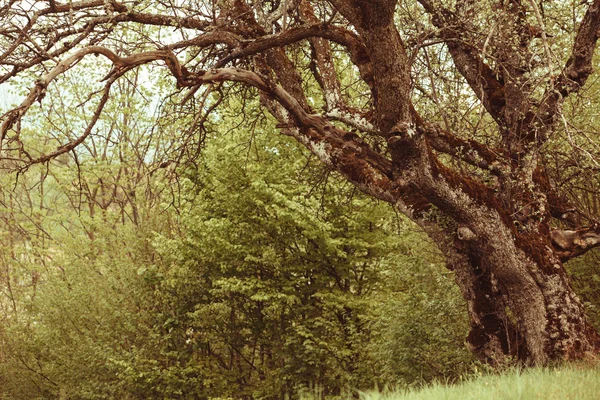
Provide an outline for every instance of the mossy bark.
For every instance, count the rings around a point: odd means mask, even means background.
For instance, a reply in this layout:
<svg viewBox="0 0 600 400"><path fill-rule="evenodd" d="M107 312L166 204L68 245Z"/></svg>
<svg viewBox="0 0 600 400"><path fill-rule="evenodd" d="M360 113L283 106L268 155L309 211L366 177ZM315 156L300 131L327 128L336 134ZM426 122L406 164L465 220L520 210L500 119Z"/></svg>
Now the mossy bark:
<svg viewBox="0 0 600 400"><path fill-rule="evenodd" d="M543 365L552 360L565 359L580 359L596 352L600 343L599 336L587 320L582 303L572 289L568 275L560 260L552 251L548 243L539 243L538 251L547 255L540 264L538 255L528 254L516 244L517 237L512 237L510 228L490 222L481 224L481 231L476 239L466 242L454 238L450 246L442 244L442 249L447 256L448 266L455 272L456 280L466 301L471 323L471 330L466 340L468 346L480 360L495 366L516 362L528 365Z"/></svg>

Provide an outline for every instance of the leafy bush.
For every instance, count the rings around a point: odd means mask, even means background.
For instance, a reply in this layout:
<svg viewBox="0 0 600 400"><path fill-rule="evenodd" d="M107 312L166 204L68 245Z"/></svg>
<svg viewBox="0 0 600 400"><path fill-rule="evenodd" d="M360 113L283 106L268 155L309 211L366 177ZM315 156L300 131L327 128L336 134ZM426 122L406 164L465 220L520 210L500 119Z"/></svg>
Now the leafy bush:
<svg viewBox="0 0 600 400"><path fill-rule="evenodd" d="M315 167L298 153L297 146L282 138L261 143L257 138L248 148L238 146L244 135L214 139L205 151L206 157L178 179L183 196L175 212L168 202L161 206L138 204L138 224L121 221L122 213L107 211L98 215L77 214L66 209L56 218L72 220L70 230L57 230L50 257L40 254L14 270L26 275L29 269L43 261L45 267L37 271L44 282L13 297L23 312L19 319L5 318L0 337L3 347L0 378L5 383L0 391L11 398L76 398L80 399L139 398L208 398L216 396L240 398L293 398L312 391L329 396L344 396L390 382L407 384L446 376L452 378L466 369L470 360L463 347L465 324L461 304L448 273L442 272L440 258L418 232L396 218L391 209L364 196Z"/></svg>

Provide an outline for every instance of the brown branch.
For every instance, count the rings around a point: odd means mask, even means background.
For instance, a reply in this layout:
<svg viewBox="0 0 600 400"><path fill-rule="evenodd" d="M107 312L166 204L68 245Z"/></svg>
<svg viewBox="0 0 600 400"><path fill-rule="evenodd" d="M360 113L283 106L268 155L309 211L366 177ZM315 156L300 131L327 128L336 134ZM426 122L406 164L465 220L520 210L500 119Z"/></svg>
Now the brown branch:
<svg viewBox="0 0 600 400"><path fill-rule="evenodd" d="M206 30L214 21L202 20L195 17L186 17L178 18L171 15L152 14L136 12L131 8L119 2L96 0L64 3L50 2L49 7L38 10L30 16L18 12L21 17L26 18L27 22L24 27L15 27L15 35L11 38L9 46L1 52L0 59L4 65L14 65L13 70L0 76L0 83L8 79L23 70L47 60L62 55L73 48L84 39L88 38L93 29L100 25L110 24L106 31L111 31L113 24L125 22L132 22L145 25L166 26L199 30ZM31 37L32 33L42 34L45 39L51 39L44 52L37 51L40 55L28 60L19 55L15 55L15 51L21 46L35 45L35 41ZM83 27L74 28L83 12L92 11L98 14L87 18ZM47 33L49 28L43 28L33 31L34 26L45 16L44 23L52 27L51 35ZM65 23L57 24L58 18L66 18L76 14L76 20ZM64 41L67 37L81 33L79 37L70 42ZM63 45L50 52L52 47L59 44ZM9 62L8 59L12 54L16 60ZM8 34L6 30L2 34ZM92 41L88 46L95 43Z"/></svg>
<svg viewBox="0 0 600 400"><path fill-rule="evenodd" d="M494 72L481 57L479 49L464 41L468 30L465 25L456 14L428 0L419 0L419 2L430 15L435 26L440 28L439 36L445 42L459 72L465 78L475 94L490 114L499 124L503 124L503 111L505 104L503 83L498 80Z"/></svg>
<svg viewBox="0 0 600 400"><path fill-rule="evenodd" d="M240 82L250 85L257 88L276 100L295 118L298 123L304 127L315 129L325 137L329 137L338 134L343 137L346 133L331 125L325 117L315 114L308 114L297 99L291 95L280 86L276 85L254 72L238 68L215 68L208 71L202 72L191 78L198 83L210 83L227 81Z"/></svg>
<svg viewBox="0 0 600 400"><path fill-rule="evenodd" d="M567 97L569 93L577 91L582 87L593 70L592 61L600 30L600 0L595 0L589 7L579 27L572 50L571 54L555 87L563 97Z"/></svg>
<svg viewBox="0 0 600 400"><path fill-rule="evenodd" d="M102 96L98 104L90 122L81 136L67 144L61 146L51 153L41 156L28 162L27 168L32 165L46 162L70 151L74 149L79 145L90 135L100 116L105 105L109 98L110 89L117 77L115 76L108 81L105 85Z"/></svg>
<svg viewBox="0 0 600 400"><path fill-rule="evenodd" d="M544 128L539 135L543 141L547 139L547 131L552 127L560 113L560 106L565 98L571 94L580 90L586 82L593 70L592 62L595 50L600 33L600 0L594 0L588 9L579 27L572 49L571 54L565 65L561 74L553 86L551 82L546 95L536 115L537 119Z"/></svg>
<svg viewBox="0 0 600 400"><path fill-rule="evenodd" d="M55 4L38 12L37 14L44 15L63 13L69 13L86 9L108 6L120 14L113 17L111 21L118 22L123 22L125 21L134 22L146 25L167 26L181 27L182 28L203 30L210 26L211 21L205 21L192 17L182 17L178 18L168 15L142 13L134 11L124 4L114 1L97 0L93 1L70 2L67 4Z"/></svg>
<svg viewBox="0 0 600 400"><path fill-rule="evenodd" d="M449 132L434 124L425 124L424 131L427 132L427 140L434 150L457 158L469 164L488 171L497 176L501 177L507 175L509 168L499 157L500 151L494 151L488 147L472 139L464 139Z"/></svg>
<svg viewBox="0 0 600 400"><path fill-rule="evenodd" d="M258 89L282 106L292 117L293 126L285 126L287 132L303 144L326 165L338 171L362 190L377 198L394 204L400 202L406 194L401 191L406 188L402 183L392 179L392 164L388 159L373 150L356 135L338 128L330 123L327 118L321 115L307 113L298 100L291 95L280 86L276 85L254 72L237 68L222 68L209 70L194 77L197 83L211 83L229 81L245 83ZM421 206L412 208L418 210Z"/></svg>
<svg viewBox="0 0 600 400"><path fill-rule="evenodd" d="M271 48L285 46L312 37L321 37L340 44L348 49L354 63L358 66L363 65L368 62L368 57L364 47L356 35L342 28L322 23L294 27L278 34L266 36L250 40L246 46L233 52L222 59L215 65L216 69L222 67L233 60L256 54Z"/></svg>
<svg viewBox="0 0 600 400"><path fill-rule="evenodd" d="M233 33L219 30L208 32L191 39L180 41L169 45L165 48L174 49L186 48L192 46L205 47L214 44L218 44L222 43L234 48L239 46L242 41L241 37Z"/></svg>
<svg viewBox="0 0 600 400"><path fill-rule="evenodd" d="M322 38L311 37L309 39L312 53L310 67L316 80L323 91L325 103L328 110L345 108L342 96L341 85L337 75L330 43ZM314 23L318 21L314 14L313 7L305 2L300 5L300 11L303 19L310 23Z"/></svg>
<svg viewBox="0 0 600 400"><path fill-rule="evenodd" d="M600 246L600 226L596 226L573 230L551 230L551 240L556 252L563 262L564 262L581 255L594 248Z"/></svg>
<svg viewBox="0 0 600 400"><path fill-rule="evenodd" d="M200 30L205 30L210 27L213 21L200 20L192 17L183 17L179 18L168 15L148 14L131 11L125 6L121 5L116 5L115 10L122 13L111 19L115 22L133 22L145 25L164 26Z"/></svg>
<svg viewBox="0 0 600 400"><path fill-rule="evenodd" d="M14 63L12 71L0 76L0 83L3 83L20 72L49 59L54 59L68 52L87 38L97 24L102 23L101 21L95 20L94 22L87 24L83 28L67 32L63 32L57 35L55 40L55 44L59 43L59 41L72 35L79 34L79 35L69 42L64 42L63 46L53 51L48 52L46 56L41 56L35 57L25 62ZM11 65L10 63L3 61L4 64ZM7 52L3 57L9 55ZM0 60L4 60L1 56Z"/></svg>
<svg viewBox="0 0 600 400"><path fill-rule="evenodd" d="M348 106L343 96L341 83L338 77L335 65L335 58L332 52L330 41L321 37L309 37L309 41L311 48L311 60L309 67L313 74L322 91L327 111L327 118L345 123L346 125L364 132L375 134L379 133L373 126L370 120L365 117L365 113ZM301 13L302 19L308 23L318 23L313 7L309 4L305 2L301 4L299 9Z"/></svg>
<svg viewBox="0 0 600 400"><path fill-rule="evenodd" d="M169 68L181 86L188 84L185 82L186 74L183 70L174 53L169 50L159 50L136 54L129 57L121 58L109 49L99 46L90 46L80 50L66 59L60 62L46 75L36 81L35 85L31 90L29 94L19 107L10 111L2 116L3 122L0 126L0 150L2 150L2 143L8 131L28 110L35 101L41 101L45 93L48 84L61 74L67 71L77 64L81 59L90 54L101 54L107 58L113 63L114 67L109 76L121 74L125 70L156 60L163 60Z"/></svg>

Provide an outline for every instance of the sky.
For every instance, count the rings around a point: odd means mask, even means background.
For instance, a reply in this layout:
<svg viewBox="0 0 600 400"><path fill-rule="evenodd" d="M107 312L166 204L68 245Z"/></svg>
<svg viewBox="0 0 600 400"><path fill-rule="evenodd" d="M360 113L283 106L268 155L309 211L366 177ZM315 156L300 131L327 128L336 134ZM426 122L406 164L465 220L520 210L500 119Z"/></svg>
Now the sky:
<svg viewBox="0 0 600 400"><path fill-rule="evenodd" d="M0 114L5 113L12 105L13 107L17 104L23 100L13 93L12 88L7 84L3 84L5 85L0 85Z"/></svg>

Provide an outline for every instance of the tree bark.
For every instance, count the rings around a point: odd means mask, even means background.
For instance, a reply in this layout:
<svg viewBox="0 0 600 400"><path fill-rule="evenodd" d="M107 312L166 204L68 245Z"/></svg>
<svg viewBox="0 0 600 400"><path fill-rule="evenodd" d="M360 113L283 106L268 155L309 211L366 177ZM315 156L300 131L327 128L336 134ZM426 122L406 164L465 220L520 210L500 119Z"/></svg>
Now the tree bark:
<svg viewBox="0 0 600 400"><path fill-rule="evenodd" d="M474 282L473 289L478 291L479 296L490 296L497 309L504 304L506 308L496 315L503 324L506 332L507 347L502 349L503 353L527 364L544 364L550 360L563 359L577 359L596 351L599 343L598 336L587 320L581 302L573 291L564 267L558 258L551 253L550 248L543 244L532 246L528 254L514 244L507 227L488 229L488 233L478 245L478 255L471 260L480 263L471 266L485 278ZM545 258L537 262L534 252L545 253ZM490 327L494 333L495 325L485 326L487 332ZM473 345L473 337L471 333L469 342Z"/></svg>
<svg viewBox="0 0 600 400"><path fill-rule="evenodd" d="M446 257L448 268L455 272L455 279L466 302L471 324L471 330L466 340L468 348L482 361L495 366L516 362L528 365L543 365L552 360L565 360L580 359L588 354L596 353L600 345L600 338L587 319L581 302L572 289L569 278L561 261L553 252L548 243L540 242L527 244L517 242L523 238L516 238L510 228L491 218L477 222L476 232L464 226L456 227L455 233L446 229L442 232L437 226L422 224L429 235L438 245Z"/></svg>

